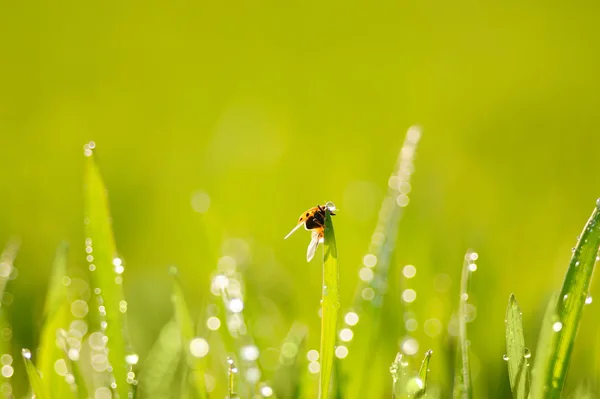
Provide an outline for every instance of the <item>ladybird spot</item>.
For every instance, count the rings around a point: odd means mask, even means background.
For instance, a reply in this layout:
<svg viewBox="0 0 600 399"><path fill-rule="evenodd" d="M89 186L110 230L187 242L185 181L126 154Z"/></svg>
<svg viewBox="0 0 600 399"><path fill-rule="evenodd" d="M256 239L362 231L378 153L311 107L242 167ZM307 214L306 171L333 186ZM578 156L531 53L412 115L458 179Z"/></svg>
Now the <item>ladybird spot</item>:
<svg viewBox="0 0 600 399"><path fill-rule="evenodd" d="M308 211L305 215L307 218L309 215Z"/></svg>

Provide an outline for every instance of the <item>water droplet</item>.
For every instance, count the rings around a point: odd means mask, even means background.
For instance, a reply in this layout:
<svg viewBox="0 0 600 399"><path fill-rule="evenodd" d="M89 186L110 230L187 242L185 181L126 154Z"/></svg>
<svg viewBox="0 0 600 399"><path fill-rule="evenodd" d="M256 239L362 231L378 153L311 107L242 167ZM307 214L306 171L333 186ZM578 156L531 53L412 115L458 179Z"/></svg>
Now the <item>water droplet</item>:
<svg viewBox="0 0 600 399"><path fill-rule="evenodd" d="M465 301L468 300L469 297L468 293L462 293L461 296L461 300Z"/></svg>
<svg viewBox="0 0 600 399"><path fill-rule="evenodd" d="M249 361L253 361L257 360L260 354L259 349L254 345L246 345L240 349L240 356L245 360Z"/></svg>
<svg viewBox="0 0 600 399"><path fill-rule="evenodd" d="M365 300L369 300L369 301L373 299L375 295L375 291L371 287L367 287L363 289L361 294L363 299Z"/></svg>
<svg viewBox="0 0 600 399"><path fill-rule="evenodd" d="M411 303L415 301L417 295L415 290L411 289L407 289L403 291L402 296L403 301L407 303Z"/></svg>
<svg viewBox="0 0 600 399"><path fill-rule="evenodd" d="M233 298L229 303L229 310L234 313L238 313L242 312L244 305L242 300L238 298Z"/></svg>
<svg viewBox="0 0 600 399"><path fill-rule="evenodd" d="M363 264L367 267L371 268L375 266L376 266L378 260L376 256L372 254L368 254L363 257Z"/></svg>
<svg viewBox="0 0 600 399"><path fill-rule="evenodd" d="M552 326L553 331L558 332L562 329L563 326L561 322L560 321L556 321Z"/></svg>
<svg viewBox="0 0 600 399"><path fill-rule="evenodd" d="M11 365L13 361L13 359L11 355L7 354L3 354L0 358L0 363L1 361L2 365Z"/></svg>
<svg viewBox="0 0 600 399"><path fill-rule="evenodd" d="M70 360L75 361L77 361L79 358L79 350L75 348L70 348L67 353L68 356Z"/></svg>
<svg viewBox="0 0 600 399"><path fill-rule="evenodd" d="M271 397L273 394L273 390L270 386L266 385L265 385L260 388L260 394L264 397Z"/></svg>
<svg viewBox="0 0 600 399"><path fill-rule="evenodd" d="M344 318L345 323L350 326L353 326L357 324L359 320L359 317L357 313L353 312L347 312Z"/></svg>
<svg viewBox="0 0 600 399"><path fill-rule="evenodd" d="M396 203L401 207L406 207L409 203L409 197L405 194L399 194L396 199Z"/></svg>
<svg viewBox="0 0 600 399"><path fill-rule="evenodd" d="M419 346L418 341L414 338L407 338L402 341L401 346L403 352L407 355L411 356L416 354L418 350Z"/></svg>
<svg viewBox="0 0 600 399"><path fill-rule="evenodd" d="M95 350L100 351L104 349L106 345L106 341L104 340L105 336L102 332L94 332L89 336L88 341L89 344L91 348Z"/></svg>
<svg viewBox="0 0 600 399"><path fill-rule="evenodd" d="M599 209L600 207L600 198L598 198L596 202L596 205Z"/></svg>
<svg viewBox="0 0 600 399"><path fill-rule="evenodd" d="M309 361L316 362L319 358L319 353L318 351L313 349L308 351L306 356Z"/></svg>
<svg viewBox="0 0 600 399"><path fill-rule="evenodd" d="M207 319L207 326L209 329L214 331L219 329L221 325L221 322L219 318L214 316L212 316Z"/></svg>
<svg viewBox="0 0 600 399"><path fill-rule="evenodd" d="M526 346L524 349L523 357L527 359L529 359L531 357L531 353L529 349Z"/></svg>
<svg viewBox="0 0 600 399"><path fill-rule="evenodd" d="M411 332L416 331L418 327L418 323L416 319L412 318L411 318L405 321L405 328L406 330Z"/></svg>
<svg viewBox="0 0 600 399"><path fill-rule="evenodd" d="M30 350L29 349L23 348L22 351L22 356L27 359L31 359L31 357L32 355Z"/></svg>
<svg viewBox="0 0 600 399"><path fill-rule="evenodd" d="M339 334L341 340L345 342L351 341L353 337L353 332L352 330L348 328L345 328L341 330Z"/></svg>
<svg viewBox="0 0 600 399"><path fill-rule="evenodd" d="M347 357L349 352L347 347L343 345L342 345L335 347L335 356L340 359L343 359Z"/></svg>
<svg viewBox="0 0 600 399"><path fill-rule="evenodd" d="M477 265L474 263L473 263L469 265L469 269L472 273L473 272L477 270Z"/></svg>
<svg viewBox="0 0 600 399"><path fill-rule="evenodd" d="M592 296L587 296L586 301L585 299L585 304L591 304L593 299Z"/></svg>
<svg viewBox="0 0 600 399"><path fill-rule="evenodd" d="M84 301L79 299L72 302L71 307L71 312L75 317L80 318L84 318L87 314L89 310L88 304Z"/></svg>
<svg viewBox="0 0 600 399"><path fill-rule="evenodd" d="M366 282L370 282L374 278L374 274L373 270L367 267L364 267L359 270L359 277L362 281Z"/></svg>
<svg viewBox="0 0 600 399"><path fill-rule="evenodd" d="M66 363L64 359L59 359L55 361L54 365L54 369L57 374L61 376L66 376L67 372L68 374L68 369Z"/></svg>
<svg viewBox="0 0 600 399"><path fill-rule="evenodd" d="M504 361L508 361L509 360L509 356L506 354L504 354L502 358Z"/></svg>
<svg viewBox="0 0 600 399"><path fill-rule="evenodd" d="M2 366L1 371L2 376L6 378L11 378L14 372L14 370L12 366L6 365L7 366Z"/></svg>
<svg viewBox="0 0 600 399"><path fill-rule="evenodd" d="M406 265L403 269L403 275L407 278L413 278L416 274L417 270L416 270L415 266L411 265Z"/></svg>
<svg viewBox="0 0 600 399"><path fill-rule="evenodd" d="M95 399L110 399L112 398L112 394L109 388L107 387L100 387L95 390L94 395Z"/></svg>
<svg viewBox="0 0 600 399"><path fill-rule="evenodd" d="M126 354L125 359L127 364L133 365L137 364L139 360L139 356L135 353L132 353L127 355Z"/></svg>
<svg viewBox="0 0 600 399"><path fill-rule="evenodd" d="M335 212L337 208L336 209L336 205L332 202L330 201L325 204L325 207L329 209L330 212Z"/></svg>
<svg viewBox="0 0 600 399"><path fill-rule="evenodd" d="M210 206L210 197L206 192L202 191L194 191L191 196L191 205L193 210L198 213L206 213Z"/></svg>
<svg viewBox="0 0 600 399"><path fill-rule="evenodd" d="M261 376L261 370L256 367L251 367L247 369L246 368L245 376L247 381L253 384L259 381Z"/></svg>
<svg viewBox="0 0 600 399"><path fill-rule="evenodd" d="M93 149L96 147L95 142L91 141L88 143L87 143L83 146L84 150L84 156L88 157L92 156L93 152Z"/></svg>
<svg viewBox="0 0 600 399"><path fill-rule="evenodd" d="M195 357L201 358L207 355L209 351L209 347L208 343L205 339L201 338L195 338L190 341L189 348L191 354Z"/></svg>
<svg viewBox="0 0 600 399"><path fill-rule="evenodd" d="M320 369L320 365L319 363L315 361L311 361L308 366L309 372L315 374L319 373Z"/></svg>

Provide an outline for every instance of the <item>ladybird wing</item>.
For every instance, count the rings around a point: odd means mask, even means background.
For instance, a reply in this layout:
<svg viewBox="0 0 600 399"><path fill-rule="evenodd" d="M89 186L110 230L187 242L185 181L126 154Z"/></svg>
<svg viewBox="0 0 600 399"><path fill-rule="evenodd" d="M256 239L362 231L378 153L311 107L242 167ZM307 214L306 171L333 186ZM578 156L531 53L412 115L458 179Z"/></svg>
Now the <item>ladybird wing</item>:
<svg viewBox="0 0 600 399"><path fill-rule="evenodd" d="M307 262L310 262L312 259L320 242L322 242L321 238L321 234L317 231L313 229L311 237L311 241L307 249Z"/></svg>
<svg viewBox="0 0 600 399"><path fill-rule="evenodd" d="M284 238L285 239L286 239L290 236L305 223L303 222L300 223L291 230Z"/></svg>

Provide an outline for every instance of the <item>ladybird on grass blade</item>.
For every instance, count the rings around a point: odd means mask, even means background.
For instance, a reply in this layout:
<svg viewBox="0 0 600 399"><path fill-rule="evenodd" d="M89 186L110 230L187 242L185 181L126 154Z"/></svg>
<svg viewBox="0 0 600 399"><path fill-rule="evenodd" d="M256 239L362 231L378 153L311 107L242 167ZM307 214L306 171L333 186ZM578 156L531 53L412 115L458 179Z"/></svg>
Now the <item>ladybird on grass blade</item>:
<svg viewBox="0 0 600 399"><path fill-rule="evenodd" d="M335 215L334 211L336 210L335 204L331 202L328 202L324 205L318 205L305 211L299 218L298 223L285 237L284 239L286 239L299 228L304 225L305 229L311 231L311 240L307 250L307 261L310 262L314 255L319 244L324 241L324 234L325 214L326 210L329 210L331 215Z"/></svg>

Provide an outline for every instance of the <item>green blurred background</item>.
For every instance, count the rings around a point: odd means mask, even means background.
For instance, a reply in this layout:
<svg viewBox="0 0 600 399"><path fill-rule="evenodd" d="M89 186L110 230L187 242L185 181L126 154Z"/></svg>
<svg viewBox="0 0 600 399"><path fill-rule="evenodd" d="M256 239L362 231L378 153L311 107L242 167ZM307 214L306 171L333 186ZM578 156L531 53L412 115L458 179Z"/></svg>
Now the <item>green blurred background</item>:
<svg viewBox="0 0 600 399"><path fill-rule="evenodd" d="M591 1L561 2L350 2L102 2L3 2L0 12L0 244L19 236L22 244L16 263L20 276L11 284L15 347L35 347L51 261L61 239L71 242L70 268L85 270L82 191L83 144L93 139L110 197L116 241L126 266L125 283L133 341L142 358L171 314L168 265L178 265L191 306L199 313L215 267L208 249L237 237L246 241L252 258L245 267L249 315L279 315L266 319L274 333L267 346L278 346L294 319L310 325L308 347L318 347L318 317L321 271L318 262L305 263L308 234L301 232L286 241L282 240L304 209L331 199L340 208L335 223L342 274L342 308L350 304L388 180L408 126L417 123L423 128L409 204L403 217L390 287L402 287L400 265L415 264L418 275L409 283L418 293L410 308L422 318L438 317L446 323L458 300L458 282L465 249L474 248L480 255L472 289L478 317L468 326L474 354L476 397L504 397L508 383L504 361L504 312L509 293L514 292L523 310L526 339L534 348L541 310L550 293L559 289L575 241L600 194L599 156L600 53L599 4ZM595 372L597 311L595 303L587 307L567 385L567 393ZM389 310L382 338L394 346L403 335L402 314ZM441 354L432 360L431 378L443 387L451 381L450 361ZM448 344L447 332L433 339L419 330L419 359L428 347L443 353ZM192 209L191 198L200 190L209 195L211 224ZM449 291L441 293L433 288L433 277L443 272L453 279ZM395 353L393 347L379 372L386 378ZM399 297L397 290L388 299L394 310Z"/></svg>

